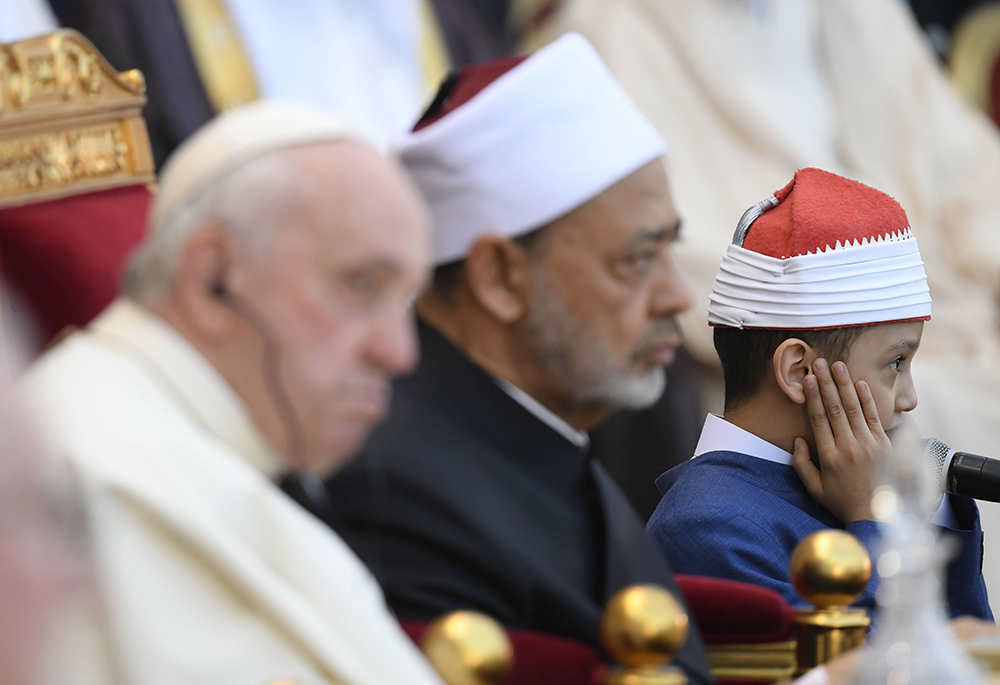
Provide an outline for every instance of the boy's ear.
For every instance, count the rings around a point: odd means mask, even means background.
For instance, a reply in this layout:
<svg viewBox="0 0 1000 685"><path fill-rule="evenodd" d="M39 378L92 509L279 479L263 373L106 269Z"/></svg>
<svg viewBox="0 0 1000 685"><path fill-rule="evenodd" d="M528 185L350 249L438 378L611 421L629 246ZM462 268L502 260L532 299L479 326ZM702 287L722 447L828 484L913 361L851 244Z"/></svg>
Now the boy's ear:
<svg viewBox="0 0 1000 685"><path fill-rule="evenodd" d="M811 371L811 366L817 355L810 345L797 338L790 338L780 343L773 356L773 368L776 381L782 392L795 403L800 405L805 404L804 379Z"/></svg>

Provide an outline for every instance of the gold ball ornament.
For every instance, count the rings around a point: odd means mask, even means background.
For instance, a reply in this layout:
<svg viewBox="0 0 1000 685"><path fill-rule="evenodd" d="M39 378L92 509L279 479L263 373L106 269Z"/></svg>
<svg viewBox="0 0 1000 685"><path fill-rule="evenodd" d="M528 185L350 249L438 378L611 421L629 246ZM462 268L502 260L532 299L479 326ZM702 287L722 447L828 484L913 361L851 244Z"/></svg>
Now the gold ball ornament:
<svg viewBox="0 0 1000 685"><path fill-rule="evenodd" d="M485 614L469 611L457 611L438 618L427 628L421 641L421 649L447 685L499 685L503 683L513 663L513 648L503 628L493 619Z"/></svg>
<svg viewBox="0 0 1000 685"><path fill-rule="evenodd" d="M688 632L688 617L684 609L667 590L655 585L636 585L624 589L615 594L608 602L601 622L601 640L610 655L619 663L631 668L662 665L667 663L685 642Z"/></svg>
<svg viewBox="0 0 1000 685"><path fill-rule="evenodd" d="M128 84L139 94L144 94L146 90L146 81L143 73L137 69L133 69L121 73L119 77Z"/></svg>
<svg viewBox="0 0 1000 685"><path fill-rule="evenodd" d="M857 599L867 586L872 574L871 560L864 546L851 534L838 530L825 530L811 534L799 543L792 555L789 566L792 583L801 596L819 609L847 606Z"/></svg>

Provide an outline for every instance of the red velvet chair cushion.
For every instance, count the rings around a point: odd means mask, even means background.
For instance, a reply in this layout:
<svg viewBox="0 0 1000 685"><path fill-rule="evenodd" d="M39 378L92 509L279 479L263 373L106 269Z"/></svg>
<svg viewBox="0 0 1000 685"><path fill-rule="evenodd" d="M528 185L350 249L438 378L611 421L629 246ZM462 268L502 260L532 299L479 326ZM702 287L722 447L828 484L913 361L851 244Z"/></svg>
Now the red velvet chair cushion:
<svg viewBox="0 0 1000 685"><path fill-rule="evenodd" d="M794 610L780 595L770 590L742 582L697 576L676 575L675 579L689 606L692 619L698 626L706 644L736 644L781 642L792 640ZM508 630L515 654L515 664L508 682L518 685L598 685L606 670L597 651L587 645L563 638L522 630ZM406 633L418 644L428 623L404 620L401 624ZM747 684L751 681L738 681Z"/></svg>
<svg viewBox="0 0 1000 685"><path fill-rule="evenodd" d="M692 616L699 627L706 644L752 643L780 642L792 639L794 609L777 593L764 588L742 582L697 576L675 575L675 579L690 608Z"/></svg>
<svg viewBox="0 0 1000 685"><path fill-rule="evenodd" d="M564 638L523 630L507 629L514 651L514 664L507 681L513 685L598 685L607 668L602 662L598 652L588 645ZM414 642L418 643L429 623L417 621L402 621L401 626Z"/></svg>
<svg viewBox="0 0 1000 685"><path fill-rule="evenodd" d="M43 339L47 341L67 325L84 326L117 296L122 272L126 258L143 237L151 196L144 184L119 188L15 207L0 209L0 257L4 279L28 307Z"/></svg>

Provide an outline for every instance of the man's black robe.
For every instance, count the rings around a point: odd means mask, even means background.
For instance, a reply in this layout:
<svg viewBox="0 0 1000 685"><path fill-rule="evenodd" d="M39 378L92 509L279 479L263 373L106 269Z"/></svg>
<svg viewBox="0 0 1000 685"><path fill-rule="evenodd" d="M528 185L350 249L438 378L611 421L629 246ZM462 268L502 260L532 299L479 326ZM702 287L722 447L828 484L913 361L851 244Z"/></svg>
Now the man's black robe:
<svg viewBox="0 0 1000 685"><path fill-rule="evenodd" d="M599 621L604 604L617 590L635 583L659 583L679 596L668 566L647 537L633 509L600 465L514 400L483 371L429 326L420 324L421 364L414 374L397 382L389 418L373 433L360 458L328 482L333 525L377 575L394 610L401 619L429 620L456 609L475 609L491 615L505 625L569 637L598 647ZM695 626L676 661L695 683L711 682L704 648Z"/></svg>

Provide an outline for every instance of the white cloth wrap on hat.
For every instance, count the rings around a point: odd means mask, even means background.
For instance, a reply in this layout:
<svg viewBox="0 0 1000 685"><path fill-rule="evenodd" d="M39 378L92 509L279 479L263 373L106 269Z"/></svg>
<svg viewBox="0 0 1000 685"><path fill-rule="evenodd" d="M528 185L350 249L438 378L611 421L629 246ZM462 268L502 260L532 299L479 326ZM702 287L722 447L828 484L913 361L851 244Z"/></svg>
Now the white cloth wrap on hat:
<svg viewBox="0 0 1000 685"><path fill-rule="evenodd" d="M850 246L784 259L766 256L732 244L728 247L710 296L709 321L712 325L742 328L785 329L816 329L928 318L931 314L931 299L922 260L914 238L899 241Z"/></svg>
<svg viewBox="0 0 1000 685"><path fill-rule="evenodd" d="M625 93L588 42L577 34L567 34L499 77L465 103L432 124L408 135L396 146L399 155L429 203L435 231L434 262L441 265L464 257L477 239L488 233L510 238L537 229L575 209L666 151L664 141Z"/></svg>

